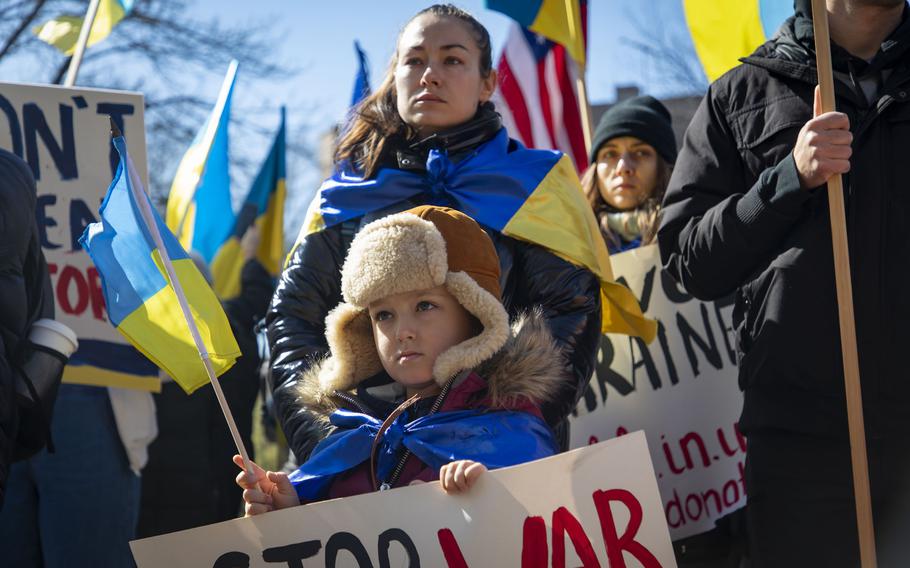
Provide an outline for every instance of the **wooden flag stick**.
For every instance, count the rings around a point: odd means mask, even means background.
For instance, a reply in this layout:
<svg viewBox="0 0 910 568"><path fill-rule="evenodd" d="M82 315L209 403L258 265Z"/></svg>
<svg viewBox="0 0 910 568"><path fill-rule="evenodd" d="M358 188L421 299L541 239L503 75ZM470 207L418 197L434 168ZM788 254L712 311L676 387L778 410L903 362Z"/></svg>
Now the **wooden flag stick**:
<svg viewBox="0 0 910 568"><path fill-rule="evenodd" d="M590 155L592 143L592 130L590 113L590 109L587 96L584 75L584 69L579 69L579 75L576 79L576 87L578 95L580 112L585 145L586 154Z"/></svg>
<svg viewBox="0 0 910 568"><path fill-rule="evenodd" d="M134 200L138 206L142 217L158 251L169 282L173 288L197 349L213 388L237 449L243 460L245 470L251 478L255 478L249 456L212 365L209 354L200 334L190 310L186 297L164 244L141 181L127 152L126 163L130 182L129 186ZM120 134L116 126L111 120L112 134Z"/></svg>
<svg viewBox="0 0 910 568"><path fill-rule="evenodd" d="M585 77L585 64L577 64L576 88L581 119L586 154L590 154L592 142L592 129L589 104L586 90ZM582 25L578 0L565 0L568 20L569 24L574 36L582 35L583 31L578 25ZM570 59L572 58L567 48L566 53Z"/></svg>
<svg viewBox="0 0 910 568"><path fill-rule="evenodd" d="M98 9L100 3L99 0L91 0L82 25L75 49L67 73L64 85L68 87L74 86L83 56Z"/></svg>
<svg viewBox="0 0 910 568"><path fill-rule="evenodd" d="M828 180L828 191L839 320L841 340L855 499L861 563L862 568L874 568L876 564L875 537L874 533L861 391L855 325L842 176L838 173ZM830 112L836 109L827 12L825 0L812 0L812 11L822 112Z"/></svg>

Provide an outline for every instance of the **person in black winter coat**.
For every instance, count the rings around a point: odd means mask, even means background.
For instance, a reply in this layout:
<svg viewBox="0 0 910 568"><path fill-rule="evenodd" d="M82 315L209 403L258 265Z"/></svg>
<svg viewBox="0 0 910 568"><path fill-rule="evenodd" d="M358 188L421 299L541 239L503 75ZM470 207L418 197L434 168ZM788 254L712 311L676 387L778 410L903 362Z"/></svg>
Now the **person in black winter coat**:
<svg viewBox="0 0 910 568"><path fill-rule="evenodd" d="M906 327L910 317L910 193L905 189L910 180L910 17L904 0L828 0L838 111L812 118L817 79L810 2L799 0L794 14L775 36L711 86L687 131L664 204L664 216L658 237L665 268L697 298L709 300L735 292L734 324L739 354L739 381L745 395L740 427L748 438L746 480L751 555L757 566L858 566L858 550L826 182L833 174L844 174L848 234L872 493L880 563L889 566L910 554L907 497L910 454L904 447L910 430L910 385L904 354L910 335Z"/></svg>
<svg viewBox="0 0 910 568"><path fill-rule="evenodd" d="M362 103L336 154L336 162L355 163L367 179L383 168L395 168L426 176L425 166L430 148L445 151L449 160L456 163L499 134L502 124L489 101L496 84L488 32L472 16L451 6L434 6L418 14L404 29L390 72L377 92ZM302 463L328 431L305 409L295 404L297 385L303 372L327 354L324 322L329 310L340 302L340 268L355 233L372 220L426 203L429 196L422 195L308 235L298 243L282 275L267 318L272 358L271 373L277 412L292 451ZM541 306L546 319L573 373L552 403L541 409L550 427L561 425L576 403L591 375L601 327L600 285L597 276L558 257L543 248L488 230L500 258L503 301L512 317L535 306ZM411 44L422 41L428 45Z"/></svg>
<svg viewBox="0 0 910 568"><path fill-rule="evenodd" d="M35 217L37 195L35 181L27 164L15 155L0 148L0 507L2 507L6 482L16 446L18 419L15 390L16 381L15 370L22 343L27 337L31 324L39 318L54 318L54 305L47 267L40 245Z"/></svg>

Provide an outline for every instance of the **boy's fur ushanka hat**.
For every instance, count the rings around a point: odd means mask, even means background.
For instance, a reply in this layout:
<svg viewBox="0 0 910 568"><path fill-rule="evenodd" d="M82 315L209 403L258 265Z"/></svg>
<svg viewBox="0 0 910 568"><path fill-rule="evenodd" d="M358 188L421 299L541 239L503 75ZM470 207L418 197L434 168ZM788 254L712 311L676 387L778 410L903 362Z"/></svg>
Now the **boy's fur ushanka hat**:
<svg viewBox="0 0 910 568"><path fill-rule="evenodd" d="M491 239L473 219L456 210L433 206L423 206L388 216L368 224L354 238L342 269L341 289L344 300L326 318L326 336L331 355L319 372L320 385L327 390L348 390L382 370L381 364L374 342L367 306L373 301L396 294L432 288L443 285L468 312L478 319L483 328L481 333L441 353L434 364L433 379L442 386L457 372L475 367L499 351L508 339L510 332L507 313L501 301L499 260Z"/></svg>

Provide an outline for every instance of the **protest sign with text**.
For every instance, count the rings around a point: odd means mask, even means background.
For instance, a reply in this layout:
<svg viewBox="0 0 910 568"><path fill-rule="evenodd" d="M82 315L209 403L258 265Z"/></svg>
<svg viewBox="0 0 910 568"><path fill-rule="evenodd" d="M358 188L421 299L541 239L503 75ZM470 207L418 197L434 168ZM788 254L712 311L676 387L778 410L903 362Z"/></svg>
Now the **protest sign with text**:
<svg viewBox="0 0 910 568"><path fill-rule="evenodd" d="M527 464L485 473L465 495L447 496L437 482L312 504L131 542L138 568L157 567L225 568L293 566L382 567L563 567L567 566L668 568L676 565L643 432L634 434Z"/></svg>
<svg viewBox="0 0 910 568"><path fill-rule="evenodd" d="M732 305L730 298L706 303L692 298L662 269L656 244L611 256L615 277L627 284L640 300L645 315L659 322L658 338L649 345L637 338L612 334L603 336L593 377L571 420L571 447L579 447L638 429L646 432L670 532L674 540L710 530L717 519L745 505L744 475L745 441L736 427L742 406L742 395L738 387L735 346L730 324Z"/></svg>
<svg viewBox="0 0 910 568"><path fill-rule="evenodd" d="M28 163L37 182L38 194L36 214L43 252L48 262L56 304L56 319L76 331L80 348L73 354L64 372L64 382L149 390L159 390L158 368L127 343L108 322L99 275L78 241L86 225L96 221L99 207L118 164L116 152L110 142L110 116L130 141L131 153L142 180L147 181L143 96L136 93L40 85L0 83L0 147L15 153Z"/></svg>

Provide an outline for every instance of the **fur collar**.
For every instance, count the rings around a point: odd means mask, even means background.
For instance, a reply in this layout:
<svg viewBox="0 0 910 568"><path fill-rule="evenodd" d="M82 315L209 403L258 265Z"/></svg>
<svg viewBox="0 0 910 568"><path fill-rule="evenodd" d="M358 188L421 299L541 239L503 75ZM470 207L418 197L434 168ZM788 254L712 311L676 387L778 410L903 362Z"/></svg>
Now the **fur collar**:
<svg viewBox="0 0 910 568"><path fill-rule="evenodd" d="M527 398L539 404L553 400L561 386L569 380L570 371L542 313L538 308L517 318L512 324L510 336L502 349L474 369L489 384L489 393L494 408L508 406L522 398ZM330 414L339 408L342 402L334 391L325 390L320 384L319 373L327 359L323 359L303 373L297 384L297 404L312 413L317 421L327 422Z"/></svg>

